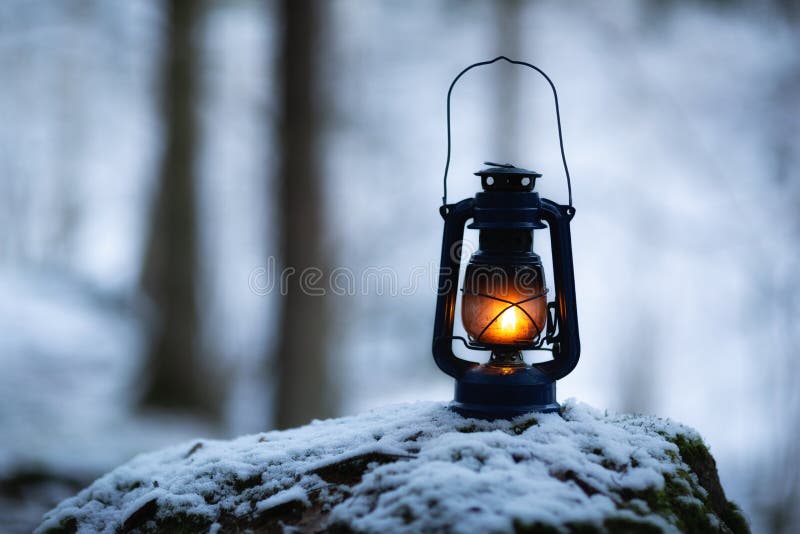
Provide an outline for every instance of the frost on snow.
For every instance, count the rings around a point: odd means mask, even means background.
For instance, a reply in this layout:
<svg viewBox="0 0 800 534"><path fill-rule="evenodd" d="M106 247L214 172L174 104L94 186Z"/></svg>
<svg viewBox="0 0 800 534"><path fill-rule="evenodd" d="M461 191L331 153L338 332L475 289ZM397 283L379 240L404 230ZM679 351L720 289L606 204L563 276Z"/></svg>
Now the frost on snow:
<svg viewBox="0 0 800 534"><path fill-rule="evenodd" d="M399 532L439 531L458 532L537 532L625 530L661 532L696 531L747 532L747 525L734 505L725 500L711 456L695 431L667 420L645 416L606 414L569 400L560 414L529 414L510 421L486 421L462 418L442 403L421 403L388 407L357 416L315 422L302 428L247 436L230 441L197 441L137 457L104 476L47 514L37 532L221 531L252 530Z"/></svg>

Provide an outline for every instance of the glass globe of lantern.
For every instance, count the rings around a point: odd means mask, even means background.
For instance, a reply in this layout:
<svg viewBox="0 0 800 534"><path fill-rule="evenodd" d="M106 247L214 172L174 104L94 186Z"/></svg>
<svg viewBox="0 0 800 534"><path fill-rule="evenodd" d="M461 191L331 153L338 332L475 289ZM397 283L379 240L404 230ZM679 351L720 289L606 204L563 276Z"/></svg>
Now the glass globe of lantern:
<svg viewBox="0 0 800 534"><path fill-rule="evenodd" d="M545 327L547 318L547 308L545 279L541 264L521 265L504 265L482 264L470 262L466 270L463 289L462 306L462 323L473 342L488 346L501 345L524 345L532 343Z"/></svg>

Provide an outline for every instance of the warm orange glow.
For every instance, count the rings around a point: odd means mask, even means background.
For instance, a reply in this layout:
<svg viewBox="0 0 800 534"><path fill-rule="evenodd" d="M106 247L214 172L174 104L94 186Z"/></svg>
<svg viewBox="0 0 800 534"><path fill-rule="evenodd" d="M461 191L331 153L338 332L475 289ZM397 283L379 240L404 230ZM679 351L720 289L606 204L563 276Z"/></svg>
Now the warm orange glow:
<svg viewBox="0 0 800 534"><path fill-rule="evenodd" d="M510 307L500 315L500 327L503 332L512 335L517 335L518 328L517 313L519 313L515 307Z"/></svg>
<svg viewBox="0 0 800 534"><path fill-rule="evenodd" d="M516 344L532 342L543 329L546 323L546 301L543 275L523 279L514 277L514 271L510 275L511 283L503 284L480 273L477 269L468 269L465 279L462 303L462 318L464 326L472 340L486 344ZM520 280L525 280L527 286L521 287Z"/></svg>

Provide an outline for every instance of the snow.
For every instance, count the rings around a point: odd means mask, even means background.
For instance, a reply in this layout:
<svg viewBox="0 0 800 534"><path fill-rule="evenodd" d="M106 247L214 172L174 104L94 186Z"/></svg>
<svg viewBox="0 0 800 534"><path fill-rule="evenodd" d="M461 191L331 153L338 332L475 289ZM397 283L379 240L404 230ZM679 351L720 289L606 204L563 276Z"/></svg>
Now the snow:
<svg viewBox="0 0 800 534"><path fill-rule="evenodd" d="M5 297L0 302L0 396L0 422L0 488L0 514L3 518L2 532L30 532L45 511L95 477L141 452L164 446L208 431L209 425L177 416L134 414L131 398L138 369L142 326L132 306L59 271L40 269L23 270L0 267L0 289ZM29 481L18 495L8 489L16 478Z"/></svg>
<svg viewBox="0 0 800 534"><path fill-rule="evenodd" d="M180 514L206 519L214 532L222 526L213 522L224 515L240 517L295 502L305 505L320 499L331 508L329 521L345 523L364 532L437 530L447 526L455 532L511 531L516 523L562 525L570 521L601 525L606 518L646 518L663 531L678 531L667 519L649 512L646 501L634 498L625 509L619 508L619 495L626 490L664 489L665 477L689 468L681 462L677 446L668 439L681 435L692 441L700 438L691 428L652 416L610 414L570 399L561 414L529 414L510 421L486 421L462 418L442 403L426 402L391 406L355 416L316 422L301 428L244 436L231 441L197 440L139 456L98 479L94 483L47 514L37 533L76 519L79 532L113 532L150 502L158 505L155 520ZM362 477L344 494L333 491L323 468L367 455L372 459ZM687 486L685 503L703 505ZM376 461L380 456L391 458L391 462Z"/></svg>
<svg viewBox="0 0 800 534"><path fill-rule="evenodd" d="M295 486L287 490L282 491L268 498L258 502L256 505L256 510L262 511L271 509L277 506L285 504L295 500L303 502L307 504L309 503L305 490L298 486ZM248 506L245 510L250 508Z"/></svg>

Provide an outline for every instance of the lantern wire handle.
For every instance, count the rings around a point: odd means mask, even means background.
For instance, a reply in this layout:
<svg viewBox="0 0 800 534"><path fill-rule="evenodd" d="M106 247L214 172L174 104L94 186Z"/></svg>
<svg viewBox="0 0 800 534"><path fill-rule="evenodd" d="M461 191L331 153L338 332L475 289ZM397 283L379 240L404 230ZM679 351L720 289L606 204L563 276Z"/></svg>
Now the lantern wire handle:
<svg viewBox="0 0 800 534"><path fill-rule="evenodd" d="M568 205L572 208L572 201L571 180L565 154L562 130L558 97L555 85L550 78L544 71L532 64L525 62L510 59L504 56L499 56L491 60L474 63L461 71L454 79L449 88L447 96L447 156L443 181L443 210L447 204L447 180L451 157L451 95L455 85L462 76L470 70L477 67L491 64L501 60L504 60L512 64L524 66L531 68L541 74L551 87L554 99L561 156L566 177L568 190Z"/></svg>

